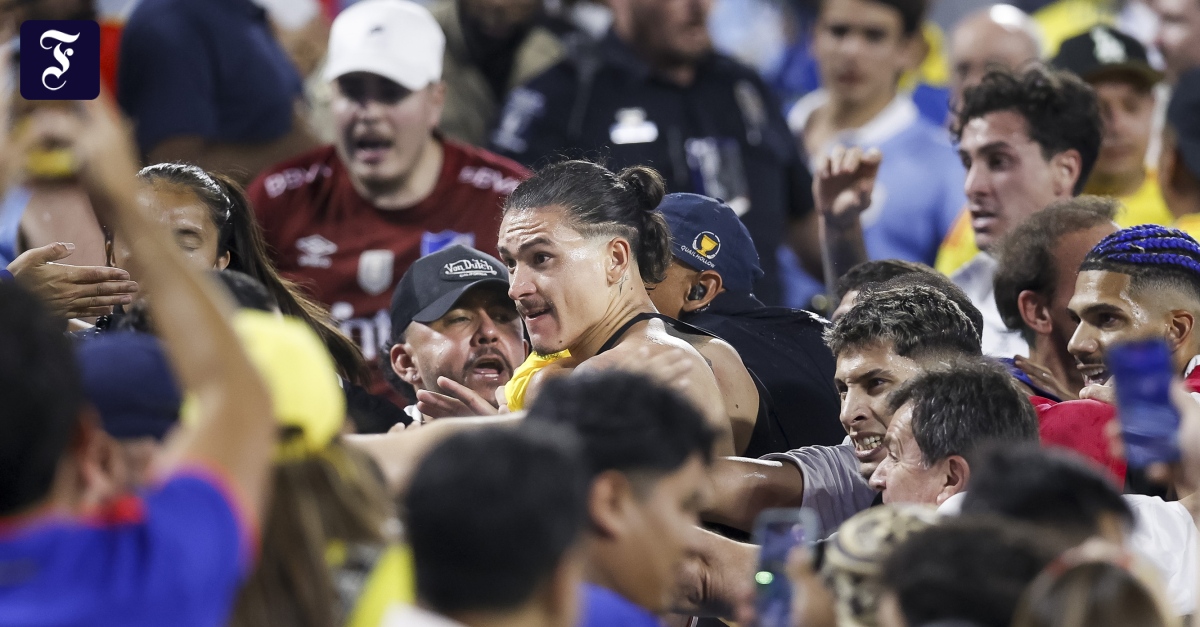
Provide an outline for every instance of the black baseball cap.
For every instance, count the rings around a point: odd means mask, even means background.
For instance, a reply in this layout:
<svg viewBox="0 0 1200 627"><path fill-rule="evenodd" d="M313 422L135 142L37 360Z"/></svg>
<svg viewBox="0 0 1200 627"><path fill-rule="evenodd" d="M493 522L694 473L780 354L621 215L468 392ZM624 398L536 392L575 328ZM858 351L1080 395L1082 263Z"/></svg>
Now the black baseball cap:
<svg viewBox="0 0 1200 627"><path fill-rule="evenodd" d="M1166 121L1175 134L1177 148L1182 155L1187 170L1195 177L1200 178L1200 115L1196 115L1200 110L1200 69L1192 69L1182 74L1174 88L1166 115Z"/></svg>
<svg viewBox="0 0 1200 627"><path fill-rule="evenodd" d="M1163 74L1150 65L1145 46L1136 39L1114 28L1099 24L1085 33L1066 40L1061 44L1058 54L1050 63L1054 66L1072 72L1088 82L1111 78L1131 77L1143 82L1145 87L1150 87L1162 80Z"/></svg>
<svg viewBox="0 0 1200 627"><path fill-rule="evenodd" d="M444 316L466 292L475 287L488 286L507 290L509 279L508 271L496 258L475 249L461 245L454 245L421 258L412 264L401 279L393 294L390 311L391 315L393 339L403 332L411 322L430 323Z"/></svg>

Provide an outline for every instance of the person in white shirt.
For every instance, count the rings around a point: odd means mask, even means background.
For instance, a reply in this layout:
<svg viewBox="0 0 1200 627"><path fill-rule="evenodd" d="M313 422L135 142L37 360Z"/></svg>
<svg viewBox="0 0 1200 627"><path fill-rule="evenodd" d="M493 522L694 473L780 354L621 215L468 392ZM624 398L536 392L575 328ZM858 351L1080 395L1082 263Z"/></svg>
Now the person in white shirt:
<svg viewBox="0 0 1200 627"><path fill-rule="evenodd" d="M1175 612L1184 615L1194 613L1198 559L1196 528L1185 502L1166 502L1159 498L1140 495L1122 495L1112 481L1081 459L1065 451L1052 451L1031 445L1020 447L990 447L972 458L974 474L970 489L961 500L961 513L966 514L992 514L1025 521L1067 536L1077 545L1095 537L1131 549L1155 566ZM942 512L954 510L951 502Z"/></svg>

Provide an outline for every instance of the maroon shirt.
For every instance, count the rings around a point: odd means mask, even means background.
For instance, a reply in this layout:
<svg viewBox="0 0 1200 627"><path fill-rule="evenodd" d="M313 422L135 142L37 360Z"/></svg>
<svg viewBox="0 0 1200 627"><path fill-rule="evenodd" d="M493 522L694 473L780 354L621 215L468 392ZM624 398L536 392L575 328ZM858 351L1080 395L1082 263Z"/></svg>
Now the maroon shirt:
<svg viewBox="0 0 1200 627"><path fill-rule="evenodd" d="M381 210L359 195L352 186L348 173L332 146L319 148L272 167L251 184L247 191L281 274L308 288L317 300L327 305L344 332L360 344L366 359L373 361L392 333L388 311L394 286L416 259L454 244L464 244L495 255L502 202L529 173L523 166L487 151L450 140L443 140L444 158L441 174L432 193L418 204L402 210Z"/></svg>

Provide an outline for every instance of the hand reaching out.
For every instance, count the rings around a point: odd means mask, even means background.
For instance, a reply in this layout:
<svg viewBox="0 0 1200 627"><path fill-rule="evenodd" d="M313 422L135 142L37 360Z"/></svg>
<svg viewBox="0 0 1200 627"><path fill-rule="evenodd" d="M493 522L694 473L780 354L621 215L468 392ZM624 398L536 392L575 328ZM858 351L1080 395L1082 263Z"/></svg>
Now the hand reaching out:
<svg viewBox="0 0 1200 627"><path fill-rule="evenodd" d="M864 152L861 148L848 148L836 146L821 161L820 165L814 174L813 193L818 212L828 221L841 225L852 223L870 206L871 198L882 157L881 151L873 148Z"/></svg>
<svg viewBox="0 0 1200 627"><path fill-rule="evenodd" d="M1072 392L1054 377L1053 373L1043 366L1018 355L1014 357L1014 365L1031 378L1038 386L1063 400L1075 400L1079 398L1078 391Z"/></svg>
<svg viewBox="0 0 1200 627"><path fill-rule="evenodd" d="M75 266L53 263L71 255L75 245L68 243L55 243L26 251L15 259L8 267L18 283L35 295L57 315L66 318L91 317L109 314L114 305L131 303L133 294L138 290L137 284L131 280L127 272L119 268Z"/></svg>
<svg viewBox="0 0 1200 627"><path fill-rule="evenodd" d="M438 377L437 383L448 394L442 394L426 390L417 391L417 409L424 415L432 419L451 417L463 417L497 415L499 411L482 396L470 388L447 377Z"/></svg>

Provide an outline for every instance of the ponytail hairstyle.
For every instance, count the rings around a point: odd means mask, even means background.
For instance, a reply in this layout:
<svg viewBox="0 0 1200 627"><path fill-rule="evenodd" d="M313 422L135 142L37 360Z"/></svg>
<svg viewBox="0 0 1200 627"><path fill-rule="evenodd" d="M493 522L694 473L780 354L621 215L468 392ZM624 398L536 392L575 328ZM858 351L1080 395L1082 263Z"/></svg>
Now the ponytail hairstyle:
<svg viewBox="0 0 1200 627"><path fill-rule="evenodd" d="M161 163L142 168L137 177L147 183L162 183L183 187L194 193L208 208L219 233L217 255L230 254L227 269L244 273L261 283L278 304L283 315L298 317L314 329L333 358L342 377L358 385L366 385L370 377L368 369L358 347L337 329L326 309L304 294L296 284L280 275L268 255L266 242L243 190L238 184L223 175L209 173L194 165L179 163Z"/></svg>
<svg viewBox="0 0 1200 627"><path fill-rule="evenodd" d="M671 258L669 250L670 234L666 221L657 208L666 192L664 180L658 172L647 166L631 166L616 174L596 163L580 160L571 160L553 164L538 171L521 183L507 199L503 212L528 210L552 206L562 206L566 212L570 226L586 237L617 236L625 238L633 251L644 283L657 283L662 281Z"/></svg>

